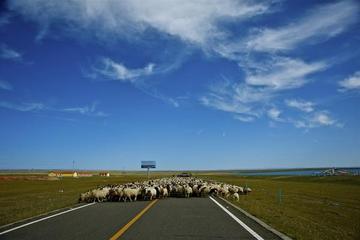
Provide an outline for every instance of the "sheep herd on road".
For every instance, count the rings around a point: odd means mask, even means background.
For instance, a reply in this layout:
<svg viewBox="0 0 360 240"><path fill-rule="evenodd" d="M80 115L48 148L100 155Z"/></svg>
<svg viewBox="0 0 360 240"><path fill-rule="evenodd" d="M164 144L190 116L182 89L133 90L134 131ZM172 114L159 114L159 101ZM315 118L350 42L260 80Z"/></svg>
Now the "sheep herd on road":
<svg viewBox="0 0 360 240"><path fill-rule="evenodd" d="M109 185L97 188L81 194L78 202L93 202L116 201L130 202L139 200L151 200L156 198L179 197L183 197L187 198L192 197L205 197L211 195L221 196L232 200L239 201L239 195L251 193L251 189L248 187L242 187L214 181L206 181L199 178L189 177L172 177L157 179L141 182L136 182L119 185Z"/></svg>

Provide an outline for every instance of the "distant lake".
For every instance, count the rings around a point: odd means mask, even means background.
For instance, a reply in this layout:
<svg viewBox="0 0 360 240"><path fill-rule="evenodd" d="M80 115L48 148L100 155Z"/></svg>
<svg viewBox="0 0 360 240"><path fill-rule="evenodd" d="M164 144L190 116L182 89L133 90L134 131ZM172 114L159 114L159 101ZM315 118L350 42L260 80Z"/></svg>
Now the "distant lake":
<svg viewBox="0 0 360 240"><path fill-rule="evenodd" d="M272 171L268 170L260 171L256 171L252 172L248 171L245 172L241 171L233 172L237 175L248 176L309 176L318 175L322 172L328 169L325 168L323 169L315 169L295 170L278 170ZM337 168L337 170L345 170L350 172L359 174L360 172L360 168Z"/></svg>

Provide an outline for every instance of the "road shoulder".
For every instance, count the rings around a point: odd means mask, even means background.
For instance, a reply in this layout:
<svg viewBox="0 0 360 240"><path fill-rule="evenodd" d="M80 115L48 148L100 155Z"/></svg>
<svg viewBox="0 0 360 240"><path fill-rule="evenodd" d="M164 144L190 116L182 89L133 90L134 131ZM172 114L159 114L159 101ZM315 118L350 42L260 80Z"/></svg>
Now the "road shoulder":
<svg viewBox="0 0 360 240"><path fill-rule="evenodd" d="M253 228L262 236L266 239L277 239L288 240L292 240L291 238L273 228L261 220L239 207L227 200L221 197L216 197L216 201L217 200L226 208L234 214L240 219L246 223L249 227Z"/></svg>

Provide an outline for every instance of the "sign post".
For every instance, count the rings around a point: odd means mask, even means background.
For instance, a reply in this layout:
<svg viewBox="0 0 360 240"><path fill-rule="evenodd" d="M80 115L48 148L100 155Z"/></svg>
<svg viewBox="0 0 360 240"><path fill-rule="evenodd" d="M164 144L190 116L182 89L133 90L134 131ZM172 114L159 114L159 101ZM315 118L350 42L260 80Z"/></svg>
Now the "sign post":
<svg viewBox="0 0 360 240"><path fill-rule="evenodd" d="M149 180L149 172L150 168L156 168L156 162L154 161L141 161L141 168L146 168L147 170L147 177Z"/></svg>

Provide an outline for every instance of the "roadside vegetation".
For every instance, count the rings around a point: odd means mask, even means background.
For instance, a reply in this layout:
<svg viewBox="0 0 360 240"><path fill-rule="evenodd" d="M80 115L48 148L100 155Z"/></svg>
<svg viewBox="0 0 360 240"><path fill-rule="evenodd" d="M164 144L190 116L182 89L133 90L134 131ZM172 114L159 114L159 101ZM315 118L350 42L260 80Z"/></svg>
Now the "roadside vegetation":
<svg viewBox="0 0 360 240"><path fill-rule="evenodd" d="M257 177L253 176L249 177L245 177L230 175L210 175L199 175L199 177L216 180L242 186L248 185L253 190L252 194L240 196L239 202L234 203L278 230L286 234L294 239L360 239L360 176L305 177L288 176Z"/></svg>

